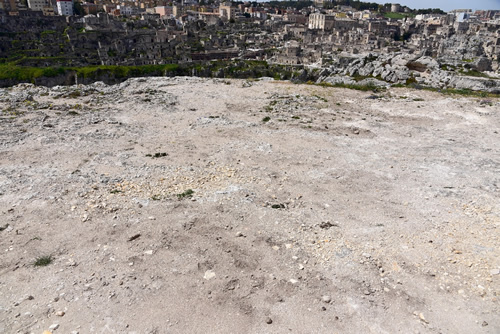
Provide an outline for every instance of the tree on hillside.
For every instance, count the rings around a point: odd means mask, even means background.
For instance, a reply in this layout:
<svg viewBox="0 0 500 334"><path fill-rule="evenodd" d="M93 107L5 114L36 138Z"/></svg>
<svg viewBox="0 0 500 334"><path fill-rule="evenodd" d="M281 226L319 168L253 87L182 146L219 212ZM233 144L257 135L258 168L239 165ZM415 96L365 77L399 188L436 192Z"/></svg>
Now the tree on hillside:
<svg viewBox="0 0 500 334"><path fill-rule="evenodd" d="M74 1L73 5L73 9L74 15L81 16L85 15L85 12L80 2L78 1Z"/></svg>

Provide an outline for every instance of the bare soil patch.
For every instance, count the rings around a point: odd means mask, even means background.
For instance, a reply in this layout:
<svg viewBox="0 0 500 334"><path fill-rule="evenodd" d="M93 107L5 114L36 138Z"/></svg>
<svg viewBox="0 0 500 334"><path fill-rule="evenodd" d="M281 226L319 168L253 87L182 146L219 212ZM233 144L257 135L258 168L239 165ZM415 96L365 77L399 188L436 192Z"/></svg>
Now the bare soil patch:
<svg viewBox="0 0 500 334"><path fill-rule="evenodd" d="M500 332L500 104L498 100L443 96L436 93L397 88L375 95L369 92L265 81L220 80L193 78L131 79L115 87L102 84L50 88L21 85L0 91L0 211L2 215L0 238L0 333L41 333L52 325L53 333L496 333Z"/></svg>

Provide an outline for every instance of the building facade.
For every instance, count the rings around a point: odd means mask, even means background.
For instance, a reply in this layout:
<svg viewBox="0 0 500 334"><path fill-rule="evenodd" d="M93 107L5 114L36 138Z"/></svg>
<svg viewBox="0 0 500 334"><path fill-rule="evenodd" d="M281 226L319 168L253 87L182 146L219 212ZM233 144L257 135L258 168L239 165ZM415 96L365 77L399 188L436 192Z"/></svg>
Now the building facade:
<svg viewBox="0 0 500 334"><path fill-rule="evenodd" d="M28 0L27 2L30 9L34 11L42 11L45 6L47 5L47 1L45 0Z"/></svg>
<svg viewBox="0 0 500 334"><path fill-rule="evenodd" d="M73 14L73 1L71 0L57 0L57 11L59 15L66 16L72 16Z"/></svg>
<svg viewBox="0 0 500 334"><path fill-rule="evenodd" d="M309 19L308 26L309 29L320 30L330 30L332 29L334 25L335 17L331 15L327 15L319 13L314 13L309 15Z"/></svg>

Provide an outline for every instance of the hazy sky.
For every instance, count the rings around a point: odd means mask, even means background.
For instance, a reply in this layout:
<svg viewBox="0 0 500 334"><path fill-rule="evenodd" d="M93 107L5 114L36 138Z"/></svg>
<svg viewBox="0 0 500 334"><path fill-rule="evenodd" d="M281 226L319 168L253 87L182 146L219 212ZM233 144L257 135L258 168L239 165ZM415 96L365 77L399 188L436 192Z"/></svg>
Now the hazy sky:
<svg viewBox="0 0 500 334"><path fill-rule="evenodd" d="M389 0L385 1L375 0L365 0L368 2L375 2L383 4L388 3L399 3L415 9L428 8L440 8L445 11L449 11L453 9L495 9L500 10L500 0L473 0L475 1L467 0Z"/></svg>

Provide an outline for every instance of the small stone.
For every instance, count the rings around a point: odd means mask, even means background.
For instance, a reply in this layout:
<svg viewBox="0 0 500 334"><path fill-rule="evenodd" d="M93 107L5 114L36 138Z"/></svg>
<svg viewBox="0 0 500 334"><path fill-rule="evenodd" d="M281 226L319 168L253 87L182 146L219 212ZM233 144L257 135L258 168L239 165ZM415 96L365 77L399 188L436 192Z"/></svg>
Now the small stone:
<svg viewBox="0 0 500 334"><path fill-rule="evenodd" d="M280 249L280 247L275 245L276 246L272 246L272 249L276 251Z"/></svg>
<svg viewBox="0 0 500 334"><path fill-rule="evenodd" d="M390 290L389 288L385 287L384 286L384 291L387 292L391 291Z"/></svg>
<svg viewBox="0 0 500 334"><path fill-rule="evenodd" d="M485 321L482 322L482 327L484 327L488 326L488 323Z"/></svg>
<svg viewBox="0 0 500 334"><path fill-rule="evenodd" d="M35 298L31 295L30 294L27 298L27 300L32 300Z"/></svg>
<svg viewBox="0 0 500 334"><path fill-rule="evenodd" d="M153 254L153 250L148 250L143 253L147 255L152 255Z"/></svg>
<svg viewBox="0 0 500 334"><path fill-rule="evenodd" d="M149 220L156 220L156 218L152 216L148 217Z"/></svg>
<svg viewBox="0 0 500 334"><path fill-rule="evenodd" d="M265 321L266 321L267 324L272 324L273 320L269 317L267 317Z"/></svg>
<svg viewBox="0 0 500 334"><path fill-rule="evenodd" d="M242 232L240 231L236 233L236 237L243 237L244 236Z"/></svg>
<svg viewBox="0 0 500 334"><path fill-rule="evenodd" d="M323 295L325 296L321 296L323 297L321 298L323 302L328 303L330 303L332 299L331 298L331 297L327 295Z"/></svg>
<svg viewBox="0 0 500 334"><path fill-rule="evenodd" d="M53 331L54 330L58 329L59 328L59 324L51 324L53 325L49 326L49 330Z"/></svg>
<svg viewBox="0 0 500 334"><path fill-rule="evenodd" d="M44 330L42 334L53 334L49 331L45 330L45 332Z"/></svg>
<svg viewBox="0 0 500 334"><path fill-rule="evenodd" d="M499 275L500 273L500 269L492 269L491 271L490 269L490 274L493 275Z"/></svg>
<svg viewBox="0 0 500 334"><path fill-rule="evenodd" d="M215 271L214 273L212 270L207 270L204 275L204 279L206 280L210 280L216 277Z"/></svg>
<svg viewBox="0 0 500 334"><path fill-rule="evenodd" d="M326 311L327 310L325 306L322 306L321 309L322 311Z"/></svg>
<svg viewBox="0 0 500 334"><path fill-rule="evenodd" d="M293 284L296 284L300 282L296 279L290 279L289 282Z"/></svg>
<svg viewBox="0 0 500 334"><path fill-rule="evenodd" d="M299 266L299 270L304 270L304 266L301 264L299 264L298 268Z"/></svg>
<svg viewBox="0 0 500 334"><path fill-rule="evenodd" d="M60 316L61 317L65 315L65 312L63 311L59 311L55 313L56 316Z"/></svg>

